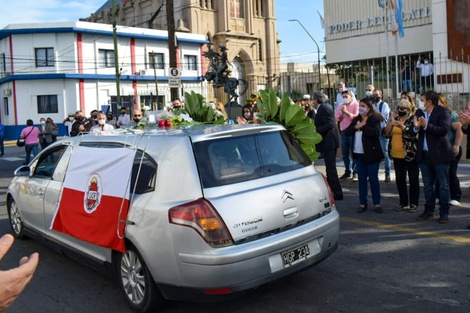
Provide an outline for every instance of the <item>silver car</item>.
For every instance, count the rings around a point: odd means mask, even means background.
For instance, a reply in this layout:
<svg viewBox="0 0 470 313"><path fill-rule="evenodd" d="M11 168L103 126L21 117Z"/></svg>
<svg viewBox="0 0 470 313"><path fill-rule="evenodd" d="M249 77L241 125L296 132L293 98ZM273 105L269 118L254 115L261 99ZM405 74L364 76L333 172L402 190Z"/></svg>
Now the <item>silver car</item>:
<svg viewBox="0 0 470 313"><path fill-rule="evenodd" d="M100 267L108 265L115 271L128 304L137 312L152 312L168 300L224 299L304 269L325 259L338 248L339 218L332 194L323 175L317 171L299 145L281 125L212 125L119 133L103 136L91 134L62 140L53 144L39 154L32 162L17 169L7 192L7 202L9 219L16 238L33 237L55 243L66 253ZM125 229L125 251L121 252L93 244L50 229L61 195L71 156L77 147L91 147L104 149L127 148L136 150L132 171L130 204ZM94 162L91 155L88 162Z"/></svg>

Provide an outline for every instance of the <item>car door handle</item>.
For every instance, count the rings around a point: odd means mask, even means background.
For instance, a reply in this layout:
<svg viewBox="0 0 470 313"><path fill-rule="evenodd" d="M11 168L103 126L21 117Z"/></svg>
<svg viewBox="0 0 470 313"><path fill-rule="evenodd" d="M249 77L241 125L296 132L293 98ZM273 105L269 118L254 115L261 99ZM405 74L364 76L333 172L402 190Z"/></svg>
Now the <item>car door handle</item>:
<svg viewBox="0 0 470 313"><path fill-rule="evenodd" d="M40 187L37 191L38 194L40 195L44 195L44 190L41 188Z"/></svg>
<svg viewBox="0 0 470 313"><path fill-rule="evenodd" d="M284 217L285 219L289 219L297 217L299 215L298 208L294 207L293 208L285 209L283 212Z"/></svg>

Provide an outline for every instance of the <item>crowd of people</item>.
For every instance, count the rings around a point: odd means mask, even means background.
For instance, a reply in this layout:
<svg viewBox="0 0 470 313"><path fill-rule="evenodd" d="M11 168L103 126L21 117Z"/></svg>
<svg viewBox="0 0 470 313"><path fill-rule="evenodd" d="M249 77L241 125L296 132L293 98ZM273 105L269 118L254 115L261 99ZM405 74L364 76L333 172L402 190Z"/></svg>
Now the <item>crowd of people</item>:
<svg viewBox="0 0 470 313"><path fill-rule="evenodd" d="M358 181L359 199L358 213L364 213L368 208L368 184L370 188L374 212L382 213L379 174L380 165L384 164L385 182L391 182L391 169L392 161L399 201L394 210L414 213L418 211L420 190L419 176L421 172L424 188L424 210L415 218L419 221L436 219L436 204L438 208L437 222L444 224L449 221L450 206L460 206L461 194L460 182L457 174L458 164L462 156L461 144L470 124L470 101L466 112L453 112L445 96L430 90L424 91L418 99L418 108L409 92L403 92L395 110L391 110L390 106L383 100L381 91L368 84L365 98L357 100L352 92L342 83L338 83L337 108L333 111L330 104L325 101L325 95L316 91L314 95L314 119L317 130L324 139L317 146L317 151L321 152L325 163L327 178L335 198L339 200L343 199L340 181L347 179ZM335 161L338 146L341 150L345 172L338 177ZM467 157L470 157L470 142L467 144ZM303 101L296 101L300 106L305 105ZM334 134L329 134L326 129Z"/></svg>
<svg viewBox="0 0 470 313"><path fill-rule="evenodd" d="M462 156L461 143L470 123L470 108L463 112L453 112L445 96L429 90L423 92L418 100L419 108L410 93L405 91L401 95L401 99L395 110L391 110L389 104L383 100L382 92L371 84L366 87L366 96L362 99L358 100L353 92L340 82L338 86L337 104L335 109L330 103L327 96L320 92L314 92L313 99L307 94L294 102L305 109L305 114L313 120L319 133L323 139L316 147L325 161L327 179L336 200L344 199L340 180L351 179L358 182L359 196L358 212L363 214L368 208L368 185L370 186L374 211L382 214L379 174L380 165L384 164L385 183L391 181L391 169L393 164L396 185L399 198L395 211L418 212L420 191L419 182L420 172L423 178L425 201L424 210L417 220L435 219L436 198L439 206L438 222L447 224L450 206L459 206L462 192L457 172L459 162ZM145 125L145 106L143 110L135 109L130 117L126 108L121 108L120 113L117 117L94 109L87 118L82 110L70 115L63 121L67 135L72 137L84 132L101 133L117 128L140 128ZM56 140L58 128L51 118L40 118L40 126L34 126L32 120L27 120L27 126L21 131L21 138L25 139L26 164L30 163L30 154L37 156L39 143L43 149ZM236 124L259 123L257 106L248 104L242 107L242 114L236 118ZM336 150L341 149L345 172L339 177L336 166ZM177 110L183 108L185 104L178 98L174 98L167 110ZM220 102L214 102L213 106L223 114L227 123L230 121L224 105ZM467 144L467 158L470 157L470 144Z"/></svg>

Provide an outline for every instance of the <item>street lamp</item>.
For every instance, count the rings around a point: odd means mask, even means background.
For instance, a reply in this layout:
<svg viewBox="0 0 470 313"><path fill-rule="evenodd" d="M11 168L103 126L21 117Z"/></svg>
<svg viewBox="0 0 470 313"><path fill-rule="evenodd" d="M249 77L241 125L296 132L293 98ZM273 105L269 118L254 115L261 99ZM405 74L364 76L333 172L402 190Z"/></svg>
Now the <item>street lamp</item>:
<svg viewBox="0 0 470 313"><path fill-rule="evenodd" d="M299 20L295 19L290 19L289 22L295 22L299 23L299 24L309 36L315 44L317 48L318 64L318 68L319 84L320 90L322 89L321 80L320 60L320 51L318 43L316 41L303 25Z"/></svg>

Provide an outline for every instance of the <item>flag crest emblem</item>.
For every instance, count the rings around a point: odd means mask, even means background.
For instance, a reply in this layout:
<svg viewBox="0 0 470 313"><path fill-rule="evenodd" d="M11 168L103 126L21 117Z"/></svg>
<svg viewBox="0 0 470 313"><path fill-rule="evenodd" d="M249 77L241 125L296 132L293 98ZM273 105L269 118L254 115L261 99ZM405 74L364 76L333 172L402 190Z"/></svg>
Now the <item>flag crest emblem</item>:
<svg viewBox="0 0 470 313"><path fill-rule="evenodd" d="M85 194L84 205L85 203L85 212L89 213L89 214L94 212L98 207L100 203L102 193L101 192L102 188L101 187L101 179L99 175L95 173L89 177L87 184L87 190Z"/></svg>

